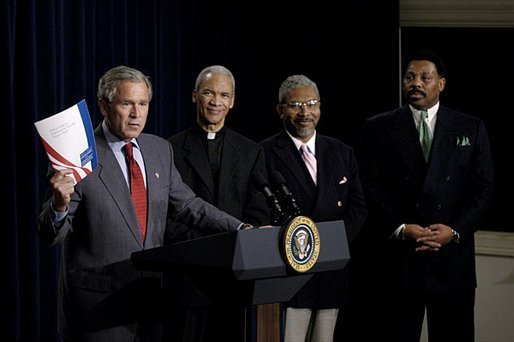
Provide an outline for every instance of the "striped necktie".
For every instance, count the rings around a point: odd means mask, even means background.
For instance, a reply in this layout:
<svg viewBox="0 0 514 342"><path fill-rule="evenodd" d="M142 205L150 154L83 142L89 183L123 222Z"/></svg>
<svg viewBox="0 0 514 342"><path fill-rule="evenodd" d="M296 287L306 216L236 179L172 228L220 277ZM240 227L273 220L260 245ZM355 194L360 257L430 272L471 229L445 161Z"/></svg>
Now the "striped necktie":
<svg viewBox="0 0 514 342"><path fill-rule="evenodd" d="M315 184L317 184L317 162L315 157L310 150L306 144L302 144L301 149L302 158L307 167L308 170Z"/></svg>
<svg viewBox="0 0 514 342"><path fill-rule="evenodd" d="M139 224L141 234L144 242L146 233L147 219L147 195L143 177L141 170L137 162L133 156L133 143L127 143L123 148L129 170L129 177L130 189Z"/></svg>
<svg viewBox="0 0 514 342"><path fill-rule="evenodd" d="M425 160L428 161L432 140L431 132L427 122L428 113L425 109L420 112L419 135L419 139L423 152Z"/></svg>

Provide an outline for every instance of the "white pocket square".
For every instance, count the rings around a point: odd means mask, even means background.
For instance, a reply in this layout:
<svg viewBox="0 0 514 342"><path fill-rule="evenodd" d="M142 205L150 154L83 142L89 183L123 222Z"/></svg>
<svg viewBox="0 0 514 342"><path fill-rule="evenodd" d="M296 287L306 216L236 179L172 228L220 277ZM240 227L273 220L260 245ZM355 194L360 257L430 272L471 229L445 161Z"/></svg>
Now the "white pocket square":
<svg viewBox="0 0 514 342"><path fill-rule="evenodd" d="M347 178L345 177L343 177L339 182L339 184L343 184L347 182Z"/></svg>
<svg viewBox="0 0 514 342"><path fill-rule="evenodd" d="M469 139L467 136L463 136L461 140L459 136L458 138L457 136L456 145L460 147L467 146L471 146Z"/></svg>

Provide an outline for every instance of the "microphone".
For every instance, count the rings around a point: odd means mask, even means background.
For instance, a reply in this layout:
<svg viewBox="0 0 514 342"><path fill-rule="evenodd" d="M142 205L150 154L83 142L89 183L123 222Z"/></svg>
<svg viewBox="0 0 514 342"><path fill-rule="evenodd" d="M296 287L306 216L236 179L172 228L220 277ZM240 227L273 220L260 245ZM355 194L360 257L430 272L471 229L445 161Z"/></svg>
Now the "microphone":
<svg viewBox="0 0 514 342"><path fill-rule="evenodd" d="M293 195L289 190L286 184L286 182L282 174L278 171L273 171L270 177L274 188L277 189L280 196L283 200L283 205L285 202L285 207L287 208L287 212L291 218L294 217L299 216L301 212L300 208L299 208Z"/></svg>
<svg viewBox="0 0 514 342"><path fill-rule="evenodd" d="M253 181L258 190L265 196L269 209L270 207L271 213L272 223L276 225L281 225L284 218L285 214L279 202L271 188L268 182L262 173L259 172L253 175Z"/></svg>

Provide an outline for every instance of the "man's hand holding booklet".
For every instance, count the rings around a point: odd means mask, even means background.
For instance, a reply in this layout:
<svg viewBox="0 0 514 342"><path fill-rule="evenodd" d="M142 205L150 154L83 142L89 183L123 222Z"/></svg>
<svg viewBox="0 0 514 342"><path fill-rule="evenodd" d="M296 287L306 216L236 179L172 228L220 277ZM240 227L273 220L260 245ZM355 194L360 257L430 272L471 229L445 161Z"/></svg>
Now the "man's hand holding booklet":
<svg viewBox="0 0 514 342"><path fill-rule="evenodd" d="M79 182L96 168L98 164L94 134L88 109L85 100L83 100L73 106L68 108L61 112L47 118L34 123L49 159L52 166L55 170L71 169L75 183Z"/></svg>

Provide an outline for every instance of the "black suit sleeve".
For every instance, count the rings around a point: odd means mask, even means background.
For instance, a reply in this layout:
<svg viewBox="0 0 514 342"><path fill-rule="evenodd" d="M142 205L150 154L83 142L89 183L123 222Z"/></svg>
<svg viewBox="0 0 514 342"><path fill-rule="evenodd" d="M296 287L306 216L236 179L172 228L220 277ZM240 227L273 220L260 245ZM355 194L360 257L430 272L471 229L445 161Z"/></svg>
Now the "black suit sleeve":
<svg viewBox="0 0 514 342"><path fill-rule="evenodd" d="M467 169L469 173L467 183L464 187L463 203L453 222L451 222L452 228L456 230L460 233L466 233L471 234L478 229L478 226L485 215L489 205L492 195L493 183L493 163L487 131L483 121L479 121L476 129L474 149ZM474 231L466 231L467 228Z"/></svg>

